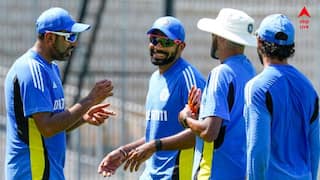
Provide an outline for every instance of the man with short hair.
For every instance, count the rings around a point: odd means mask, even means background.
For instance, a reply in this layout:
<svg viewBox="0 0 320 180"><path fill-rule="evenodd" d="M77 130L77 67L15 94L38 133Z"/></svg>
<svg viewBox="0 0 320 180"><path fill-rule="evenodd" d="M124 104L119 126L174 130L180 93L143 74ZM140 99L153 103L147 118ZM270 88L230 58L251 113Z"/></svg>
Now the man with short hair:
<svg viewBox="0 0 320 180"><path fill-rule="evenodd" d="M125 169L129 167L131 171L138 170L140 164L146 160L146 166L144 171L140 178L141 180L158 179L166 180L177 179L190 179L192 166L193 154L193 147L195 139L194 134L190 131L186 130L179 124L178 115L188 101L188 94L192 86L203 88L205 83L204 79L199 71L184 59L180 57L185 47L185 32L182 23L176 18L169 16L158 18L147 33L149 37L149 47L151 59L151 63L159 68L152 75L149 82L149 88L146 101L146 130L145 137L131 143L125 145L111 152L103 159L98 168L98 172L106 176L114 174L116 170L124 161L128 160L125 165ZM169 142L164 139L171 136L175 136L174 140Z"/></svg>
<svg viewBox="0 0 320 180"><path fill-rule="evenodd" d="M86 31L91 27L89 25L75 22L66 10L56 7L44 11L39 17L36 22L36 28L38 36L34 46L14 62L6 77L5 84L6 109L7 113L6 160L5 179L65 179L64 174L64 169L66 146L66 132L78 127L85 123L96 125L102 124L109 116L115 114L105 109L111 104L99 104L108 97L113 95L113 86L110 80L104 80L97 82L88 95L70 108L65 109L65 101L62 83L58 66L54 61L64 61L68 59L77 44L77 38L79 33Z"/></svg>
<svg viewBox="0 0 320 180"><path fill-rule="evenodd" d="M179 120L193 131L197 135L195 149L195 155L193 169L193 179L235 180L245 179L246 165L246 142L245 127L243 115L244 95L244 87L247 81L251 79L255 74L254 68L248 58L243 54L245 46L256 46L255 38L252 33L253 31L254 20L245 13L239 10L227 8L222 8L216 19L203 18L198 21L198 28L211 34L212 38L211 55L214 59L219 59L221 64L212 69L207 79L207 83L203 92L201 102L195 104L200 104L199 120L195 119L190 108L187 105L184 110L180 112ZM200 94L200 90L194 89L190 94Z"/></svg>
<svg viewBox="0 0 320 180"><path fill-rule="evenodd" d="M290 20L284 14L274 14L266 17L261 23L257 31L258 53L260 61L264 67L263 71L254 78L248 82L245 88L245 103L244 114L246 122L247 134L247 176L248 180L281 179L317 180L320 147L319 142L319 99L315 89L309 80L300 72L294 67L288 63L288 58L292 57L295 51L294 46L294 27Z"/></svg>

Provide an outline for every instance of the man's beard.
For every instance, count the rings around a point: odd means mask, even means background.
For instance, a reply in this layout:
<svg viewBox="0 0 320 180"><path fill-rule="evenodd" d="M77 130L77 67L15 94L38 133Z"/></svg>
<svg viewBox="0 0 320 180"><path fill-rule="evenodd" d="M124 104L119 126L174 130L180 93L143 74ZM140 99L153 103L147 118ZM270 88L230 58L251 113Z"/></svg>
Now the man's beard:
<svg viewBox="0 0 320 180"><path fill-rule="evenodd" d="M162 59L154 58L153 56L155 52L154 53L154 49L150 49L150 55L152 64L157 66L161 66L169 64L175 61L177 52L177 48L176 47L175 53L171 53L171 54L167 52L159 50L157 50L157 53L160 53L165 55L167 57Z"/></svg>
<svg viewBox="0 0 320 180"><path fill-rule="evenodd" d="M210 54L212 58L217 60L220 58L216 55L217 47L217 39L216 38L218 37L215 37L212 43L210 51Z"/></svg>
<svg viewBox="0 0 320 180"><path fill-rule="evenodd" d="M257 53L261 64L264 65L263 60L262 54L261 54L259 49L257 49Z"/></svg>
<svg viewBox="0 0 320 180"><path fill-rule="evenodd" d="M55 43L53 46L54 53L53 51L52 56L52 58L55 60L60 61L64 61L69 59L71 55L73 47L68 47L70 48L65 49L65 51L61 52L62 51L58 49Z"/></svg>

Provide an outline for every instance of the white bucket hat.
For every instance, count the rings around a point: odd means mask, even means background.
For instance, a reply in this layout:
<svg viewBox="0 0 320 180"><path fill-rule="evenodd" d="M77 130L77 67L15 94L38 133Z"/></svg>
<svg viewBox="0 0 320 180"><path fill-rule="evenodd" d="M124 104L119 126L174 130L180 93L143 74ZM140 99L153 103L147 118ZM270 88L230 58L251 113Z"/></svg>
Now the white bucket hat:
<svg viewBox="0 0 320 180"><path fill-rule="evenodd" d="M198 21L197 27L201 30L212 33L219 36L236 43L247 46L252 46L257 47L257 42L256 38L253 34L254 19L252 18L242 11L234 9L228 8L224 8L220 10L220 11L216 19L203 18Z"/></svg>

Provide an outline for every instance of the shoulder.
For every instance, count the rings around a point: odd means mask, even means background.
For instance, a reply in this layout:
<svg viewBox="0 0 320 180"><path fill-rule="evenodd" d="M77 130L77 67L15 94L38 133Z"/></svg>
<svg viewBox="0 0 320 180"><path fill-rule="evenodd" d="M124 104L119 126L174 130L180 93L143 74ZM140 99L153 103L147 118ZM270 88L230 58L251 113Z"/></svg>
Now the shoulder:
<svg viewBox="0 0 320 180"><path fill-rule="evenodd" d="M193 83L191 84L196 84L197 81L201 82L199 83L203 83L205 82L205 78L204 77L198 69L196 68L191 64L183 59L181 59L180 66L180 73L176 74L179 75L180 75L180 80L189 81Z"/></svg>
<svg viewBox="0 0 320 180"><path fill-rule="evenodd" d="M11 70L18 76L27 77L25 76L31 75L38 72L42 69L38 61L33 58L29 53L26 53L23 55L15 61L16 62L12 65Z"/></svg>
<svg viewBox="0 0 320 180"><path fill-rule="evenodd" d="M246 99L263 100L264 102L266 92L268 92L274 85L277 81L280 76L269 71L269 69L265 69L259 74L254 77L246 83L245 88L245 95Z"/></svg>
<svg viewBox="0 0 320 180"><path fill-rule="evenodd" d="M227 82L227 83L231 81L234 77L235 76L233 71L228 65L224 64L221 64L217 66L210 71L209 79L212 79L217 82Z"/></svg>

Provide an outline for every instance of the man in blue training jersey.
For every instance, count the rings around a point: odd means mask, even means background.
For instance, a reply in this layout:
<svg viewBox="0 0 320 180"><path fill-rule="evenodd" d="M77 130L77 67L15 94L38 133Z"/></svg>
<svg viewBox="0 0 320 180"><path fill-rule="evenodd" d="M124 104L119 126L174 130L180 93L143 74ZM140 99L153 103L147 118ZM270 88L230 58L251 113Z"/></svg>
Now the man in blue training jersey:
<svg viewBox="0 0 320 180"><path fill-rule="evenodd" d="M66 145L66 132L78 127L86 122L95 125L99 125L113 113L107 110L108 104L98 104L106 98L113 95L112 91L113 87L111 81L105 80L96 83L94 87L87 96L71 107L66 109L63 89L59 69L54 60L63 61L68 59L77 43L77 38L78 34L89 29L89 25L75 22L66 10L56 7L44 11L39 17L36 22L36 28L38 35L34 46L14 62L6 77L5 84L6 109L7 113L7 122L5 179L57 179L61 180L65 179L63 169L64 169Z"/></svg>
<svg viewBox="0 0 320 180"><path fill-rule="evenodd" d="M158 66L158 70L153 73L150 79L148 93L146 99L146 128L145 137L121 147L109 153L102 161L99 166L98 172L108 176L112 175L115 171L125 160L129 159L124 169L130 166L130 170L137 170L142 162L147 159L145 169L140 179L144 180L155 179L190 179L192 166L193 154L194 134L190 131L184 131L184 127L179 124L178 115L188 101L188 93L193 85L203 89L205 82L199 71L180 56L185 47L185 32L182 23L177 19L167 15L156 20L151 28L147 33L149 37L149 47L152 64ZM183 148L170 147L166 147L167 143L163 142L161 138L168 137L177 134Z"/></svg>
<svg viewBox="0 0 320 180"><path fill-rule="evenodd" d="M294 55L294 27L290 20L284 15L280 14L273 14L265 18L261 23L257 31L258 53L260 61L264 65L264 70L257 76L247 83L245 90L245 103L244 114L246 122L247 136L247 179L252 180L277 179L317 180L317 176L319 161L319 101L317 93L309 80L293 66L288 64L288 59Z"/></svg>
<svg viewBox="0 0 320 180"><path fill-rule="evenodd" d="M191 111L188 106L180 113L179 120L189 126L192 131L198 135L196 140L193 170L193 179L236 180L245 179L246 165L246 145L245 124L243 116L244 94L245 83L255 76L255 69L247 57L243 54L245 46L256 46L256 40L252 33L253 31L254 20L245 13L239 10L227 8L222 8L216 19L203 18L198 21L198 29L211 33L212 37L211 56L222 63L211 70L202 96L198 121L191 116Z"/></svg>

